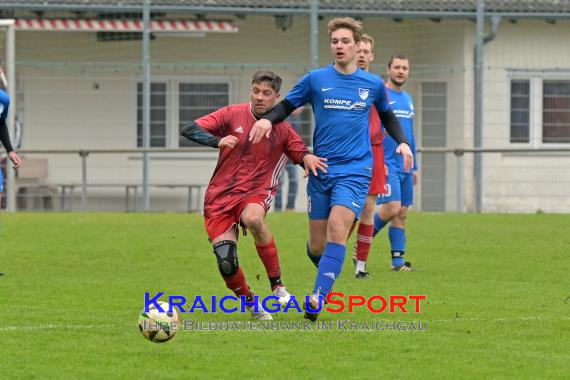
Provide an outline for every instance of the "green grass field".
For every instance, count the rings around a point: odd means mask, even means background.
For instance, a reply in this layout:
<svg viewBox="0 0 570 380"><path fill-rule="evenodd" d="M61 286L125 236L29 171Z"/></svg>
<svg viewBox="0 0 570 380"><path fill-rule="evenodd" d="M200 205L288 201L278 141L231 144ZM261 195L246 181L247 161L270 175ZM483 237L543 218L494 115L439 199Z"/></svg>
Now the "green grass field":
<svg viewBox="0 0 570 380"><path fill-rule="evenodd" d="M373 278L355 281L351 259L346 260L343 274L334 289L349 294L376 295L427 294L421 314L373 314L361 308L354 313L322 314L320 321L350 320L357 322L421 322L427 324L427 331L180 331L172 341L160 345L146 341L137 329L137 318L147 291L192 297L228 294L220 277L199 215L175 214L4 214L0 215L0 282L0 378L131 379L136 377L201 379L206 378L234 379L295 378L376 379L380 378L439 379L501 379L567 379L570 360L570 215L473 215L414 213L408 219L408 258L418 270L411 273L390 273L386 232L382 233L373 246L368 266ZM302 297L312 289L315 271L306 256L307 220L304 214L271 214L267 220L277 239L285 283L291 292ZM254 291L264 296L269 294L268 282L249 236L239 240L240 262ZM199 314L183 314L183 318L198 321L247 321L247 314ZM298 313L277 314L276 321L304 321Z"/></svg>

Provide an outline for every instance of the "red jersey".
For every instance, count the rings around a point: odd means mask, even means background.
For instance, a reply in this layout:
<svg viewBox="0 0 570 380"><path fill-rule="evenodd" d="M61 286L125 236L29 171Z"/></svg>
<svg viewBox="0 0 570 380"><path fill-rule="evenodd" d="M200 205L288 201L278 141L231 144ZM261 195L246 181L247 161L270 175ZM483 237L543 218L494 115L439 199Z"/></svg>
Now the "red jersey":
<svg viewBox="0 0 570 380"><path fill-rule="evenodd" d="M380 121L379 115L375 107L376 106L371 106L370 111L369 121L370 129L370 135L371 145L381 145L383 141L384 137Z"/></svg>
<svg viewBox="0 0 570 380"><path fill-rule="evenodd" d="M309 151L298 134L294 130L289 123L285 122L274 125L269 138L263 138L257 145L248 141L250 131L253 125L257 120L251 111L249 102L240 104L230 105L196 120L199 126L210 133L220 138L230 135L237 137L239 141L233 149L225 148L220 150L218 161L205 195L204 213L206 217L232 209L244 199L253 195L263 196L268 209L274 197L281 172L288 158L296 164L301 163L303 158Z"/></svg>

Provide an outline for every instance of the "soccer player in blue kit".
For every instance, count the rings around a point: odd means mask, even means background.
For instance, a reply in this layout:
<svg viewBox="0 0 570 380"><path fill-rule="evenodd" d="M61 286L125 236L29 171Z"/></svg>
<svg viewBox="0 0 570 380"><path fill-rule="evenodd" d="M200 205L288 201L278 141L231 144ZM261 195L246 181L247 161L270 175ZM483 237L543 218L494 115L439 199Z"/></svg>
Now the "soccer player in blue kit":
<svg viewBox="0 0 570 380"><path fill-rule="evenodd" d="M12 162L14 168L18 168L21 164L21 159L18 155L14 150L10 141L6 120L10 101L10 97L7 93L0 89L0 141L6 150L9 158ZM0 201L3 190L3 174L0 168ZM0 276L4 275L0 271Z"/></svg>
<svg viewBox="0 0 570 380"><path fill-rule="evenodd" d="M380 206L374 218L374 236L384 227L390 222L388 234L391 247L392 271L411 271L412 265L404 259L406 242L405 225L408 209L413 203L413 187L417 184L419 175L417 169L415 136L413 125L414 115L413 98L402 88L409 76L410 65L407 57L403 55L397 55L390 58L388 65L388 81L387 85L389 100L395 114L399 120L414 155L414 164L412 173L406 170L405 165L400 156L395 153L398 145L390 136L385 136L383 144L385 163L388 168L387 193L380 196L377 201Z"/></svg>
<svg viewBox="0 0 570 380"><path fill-rule="evenodd" d="M0 90L0 142L2 143L8 154L9 159L11 160L14 168L18 168L21 164L21 159L18 155L14 150L10 141L9 134L6 122L10 101L10 98L8 94L2 90ZM4 192L3 191L3 175L0 169L0 193Z"/></svg>
<svg viewBox="0 0 570 380"><path fill-rule="evenodd" d="M397 150L404 158L405 167L409 170L413 164L413 156L396 117L389 106L384 83L380 77L366 72L358 68L356 63L358 46L362 33L362 24L351 18L337 18L330 21L328 25L331 52L335 60L334 64L308 72L295 86L288 95L261 119L256 122L250 133L250 141L255 143L270 135L272 125L283 120L295 109L308 103L312 105L316 124L313 138L314 154L327 159L328 170L316 176L310 176L307 187L309 223L309 241L307 245L307 254L318 267L318 272L314 287L309 299L309 305L305 305L305 318L315 321L318 316L319 305L331 290L341 271L345 256L348 233L355 219L359 217L368 193L373 163L369 129L369 115L371 104L375 105L385 128L399 145Z"/></svg>

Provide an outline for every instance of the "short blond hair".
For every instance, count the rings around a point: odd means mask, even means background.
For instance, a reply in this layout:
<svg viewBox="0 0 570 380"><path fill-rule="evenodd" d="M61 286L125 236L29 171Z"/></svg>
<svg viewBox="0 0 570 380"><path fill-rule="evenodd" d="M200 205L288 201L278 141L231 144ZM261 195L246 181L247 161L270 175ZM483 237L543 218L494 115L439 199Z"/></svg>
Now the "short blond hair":
<svg viewBox="0 0 570 380"><path fill-rule="evenodd" d="M374 38L368 34L366 33L361 36L361 42L365 42L369 43L371 48L371 52L374 52Z"/></svg>
<svg viewBox="0 0 570 380"><path fill-rule="evenodd" d="M361 41L363 31L361 22L349 17L345 17L343 18L336 18L329 21L328 25L328 29L329 37L333 34L332 33L339 29L347 29L353 31L353 37L356 44Z"/></svg>

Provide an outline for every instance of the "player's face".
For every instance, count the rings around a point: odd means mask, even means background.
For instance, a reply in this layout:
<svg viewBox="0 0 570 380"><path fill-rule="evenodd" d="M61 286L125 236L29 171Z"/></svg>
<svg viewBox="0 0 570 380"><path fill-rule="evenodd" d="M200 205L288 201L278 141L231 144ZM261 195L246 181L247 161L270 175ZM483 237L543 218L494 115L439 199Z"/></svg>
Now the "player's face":
<svg viewBox="0 0 570 380"><path fill-rule="evenodd" d="M390 82L394 84L399 87L403 86L407 80L409 76L409 61L405 59L394 58L394 59L391 65L388 69L388 74Z"/></svg>
<svg viewBox="0 0 570 380"><path fill-rule="evenodd" d="M335 59L335 63L342 65L346 65L354 61L355 61L358 47L354 40L354 36L352 31L348 29L341 28L331 33L330 43L331 53Z"/></svg>
<svg viewBox="0 0 570 380"><path fill-rule="evenodd" d="M369 72L370 66L374 59L374 55L371 49L371 43L366 41L361 41L358 46L357 55L357 63L358 67Z"/></svg>
<svg viewBox="0 0 570 380"><path fill-rule="evenodd" d="M252 110L255 114L259 116L264 114L268 112L275 104L280 94L274 90L269 82L264 81L264 82L253 83L251 90L251 106Z"/></svg>

